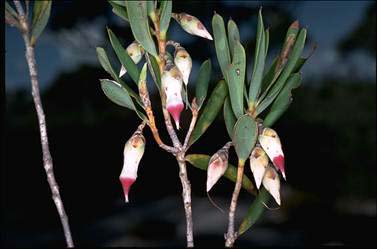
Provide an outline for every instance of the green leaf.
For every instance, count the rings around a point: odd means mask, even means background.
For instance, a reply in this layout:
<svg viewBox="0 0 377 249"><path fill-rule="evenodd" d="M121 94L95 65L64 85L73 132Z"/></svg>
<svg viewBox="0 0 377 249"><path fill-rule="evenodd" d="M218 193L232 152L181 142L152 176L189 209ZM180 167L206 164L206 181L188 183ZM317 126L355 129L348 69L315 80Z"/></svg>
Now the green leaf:
<svg viewBox="0 0 377 249"><path fill-rule="evenodd" d="M151 55L149 56L153 72L154 76L155 75L157 83L156 81L155 83L159 91L161 90L161 76L159 66L157 61L155 57Z"/></svg>
<svg viewBox="0 0 377 249"><path fill-rule="evenodd" d="M115 81L106 79L100 79L101 85L101 87L106 96L113 102L121 106L128 108L135 111L135 107L131 98L127 91L122 85Z"/></svg>
<svg viewBox="0 0 377 249"><path fill-rule="evenodd" d="M195 167L202 170L207 170L209 161L210 160L210 156L203 154L193 154L185 156L185 160L187 161ZM234 182L236 182L237 174L237 168L231 164L229 163L228 162L228 167L224 174L224 177ZM256 195L256 190L253 184L249 178L245 175L243 175L242 182L242 187L250 193L254 195Z"/></svg>
<svg viewBox="0 0 377 249"><path fill-rule="evenodd" d="M139 71L136 65L123 47L118 39L114 33L108 28L107 29L110 41L115 52L117 56L117 57L121 63L126 69L128 73L134 82L137 84L139 76Z"/></svg>
<svg viewBox="0 0 377 249"><path fill-rule="evenodd" d="M237 120L235 116L231 107L230 101L229 97L227 97L224 103L223 112L224 119L226 127L228 133L230 138L232 139L233 131L234 126Z"/></svg>
<svg viewBox="0 0 377 249"><path fill-rule="evenodd" d="M146 1L126 1L127 10L130 24L134 38L141 44L146 51L155 56L157 56L157 52L156 49L155 44L151 35L148 21Z"/></svg>
<svg viewBox="0 0 377 249"><path fill-rule="evenodd" d="M207 95L208 87L211 75L211 62L209 58L208 60L204 61L201 66L198 73L196 81L196 98L197 104L199 108L201 107Z"/></svg>
<svg viewBox="0 0 377 249"><path fill-rule="evenodd" d="M258 21L256 43L254 59L254 63L252 75L250 83L249 92L249 108L251 111L254 107L258 94L259 95L261 87L264 68L266 56L266 50L265 45L266 45L264 29L262 14L261 9L259 10Z"/></svg>
<svg viewBox="0 0 377 249"><path fill-rule="evenodd" d="M156 1L152 0L151 1L149 0L147 1L146 2L147 14L152 17L153 16L154 18L155 14L155 2ZM153 21L153 18L152 19Z"/></svg>
<svg viewBox="0 0 377 249"><path fill-rule="evenodd" d="M240 37L239 30L236 24L233 20L229 20L228 23L228 36L230 51L232 56L232 60L234 60L234 50L237 41L240 42Z"/></svg>
<svg viewBox="0 0 377 249"><path fill-rule="evenodd" d="M275 70L279 56L276 56L272 62L269 69L268 70L265 74L262 81L261 90L262 94L260 95L259 99L263 99L265 96L267 92L266 93L266 89L268 89L270 85L274 83L273 81L274 81L278 78L275 76L280 76L275 74Z"/></svg>
<svg viewBox="0 0 377 249"><path fill-rule="evenodd" d="M264 34L265 38L265 57L267 57L269 45L269 29L266 29Z"/></svg>
<svg viewBox="0 0 377 249"><path fill-rule="evenodd" d="M126 7L125 1L123 0L108 0L111 5L112 3L118 5L125 7Z"/></svg>
<svg viewBox="0 0 377 249"><path fill-rule="evenodd" d="M237 121L234 127L232 139L234 147L240 161L245 162L248 158L257 140L258 134L258 129L257 124L251 116L247 115L242 115Z"/></svg>
<svg viewBox="0 0 377 249"><path fill-rule="evenodd" d="M222 72L224 76L228 66L231 62L231 60L228 42L227 36L226 32L223 18L219 15L215 14L212 19L212 27L214 36L215 48L218 61Z"/></svg>
<svg viewBox="0 0 377 249"><path fill-rule="evenodd" d="M227 82L228 86L231 104L233 111L237 118L243 115L244 111L243 104L245 75L246 67L246 60L245 51L242 45L237 41L234 48L234 59L232 63L228 67L224 76Z"/></svg>
<svg viewBox="0 0 377 249"><path fill-rule="evenodd" d="M301 84L301 75L298 73L296 73L291 75L284 87L279 94L271 106L269 113L266 116L264 120L264 126L269 127L271 127L281 116L288 108L292 101L292 95L291 91L296 88Z"/></svg>
<svg viewBox="0 0 377 249"><path fill-rule="evenodd" d="M35 1L34 3L32 20L31 35L31 45L34 45L37 39L40 35L46 26L50 15L52 1Z"/></svg>
<svg viewBox="0 0 377 249"><path fill-rule="evenodd" d="M7 12L11 15L16 18L18 17L18 14L16 12L6 0L5 2L5 8L6 12Z"/></svg>
<svg viewBox="0 0 377 249"><path fill-rule="evenodd" d="M239 228L238 233L240 235L247 231L250 227L254 225L261 216L262 215L264 210L265 210L265 205L264 207L263 203L267 203L270 197L266 189L262 188L259 192L257 196L250 207L249 208L246 216L243 220Z"/></svg>
<svg viewBox="0 0 377 249"><path fill-rule="evenodd" d="M296 41L292 49L291 55L289 56L288 61L277 81L264 99L258 105L256 109L256 113L257 115L264 111L274 100L277 96L281 89L282 89L288 78L291 74L297 62L300 57L304 47L306 36L306 29L301 29L299 33Z"/></svg>
<svg viewBox="0 0 377 249"><path fill-rule="evenodd" d="M160 35L164 40L166 37L166 33L168 29L171 17L172 9L172 1L170 0L166 1L163 1L162 0L160 10L161 8L160 27Z"/></svg>
<svg viewBox="0 0 377 249"><path fill-rule="evenodd" d="M110 62L104 49L100 47L96 47L97 57L101 65L107 73L109 73L115 81L121 84L128 92L131 97L133 97L140 106L143 107L139 95L135 93L132 89L119 78L118 75L113 69Z"/></svg>
<svg viewBox="0 0 377 249"><path fill-rule="evenodd" d="M113 8L112 9L113 13L115 14L124 20L128 22L129 18L128 17L127 9L125 8L125 2L123 1L109 1L109 2ZM118 2L122 2L124 5L118 4Z"/></svg>
<svg viewBox="0 0 377 249"><path fill-rule="evenodd" d="M191 137L189 141L189 145L191 145L200 138L203 134L215 119L223 104L228 92L226 88L226 84L224 80L220 80L212 92L210 97L207 102L201 114L200 115L196 125L192 133Z"/></svg>

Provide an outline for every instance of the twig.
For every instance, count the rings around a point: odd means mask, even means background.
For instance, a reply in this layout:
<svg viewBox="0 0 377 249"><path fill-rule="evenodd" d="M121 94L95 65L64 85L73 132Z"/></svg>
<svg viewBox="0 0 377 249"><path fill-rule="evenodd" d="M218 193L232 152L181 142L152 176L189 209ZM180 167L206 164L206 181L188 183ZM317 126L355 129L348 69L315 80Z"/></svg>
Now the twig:
<svg viewBox="0 0 377 249"><path fill-rule="evenodd" d="M20 17L21 28L20 30L25 43L26 49L26 59L28 64L31 81L32 89L32 95L38 118L40 134L43 156L43 160L44 168L46 172L48 183L52 192L52 198L58 211L63 228L67 247L74 247L68 220L63 204L60 194L58 185L54 177L53 164L52 158L49 149L48 137L45 116L40 95L38 77L37 71L34 51L34 47L30 43L29 26L22 7L19 1L14 1L17 10Z"/></svg>
<svg viewBox="0 0 377 249"><path fill-rule="evenodd" d="M228 231L225 235L226 242L225 243L225 247L232 247L238 236L238 232L235 232L234 225L235 215L237 204L239 194L242 184L242 180L244 169L244 162L239 160L237 174L237 179L235 187L233 193L230 207L229 212Z"/></svg>
<svg viewBox="0 0 377 249"><path fill-rule="evenodd" d="M192 132L195 127L196 121L197 121L198 113L198 107L196 102L196 98L195 97L192 101L192 117L188 132L187 132L183 147L185 152L189 149L189 145L188 144L191 137Z"/></svg>

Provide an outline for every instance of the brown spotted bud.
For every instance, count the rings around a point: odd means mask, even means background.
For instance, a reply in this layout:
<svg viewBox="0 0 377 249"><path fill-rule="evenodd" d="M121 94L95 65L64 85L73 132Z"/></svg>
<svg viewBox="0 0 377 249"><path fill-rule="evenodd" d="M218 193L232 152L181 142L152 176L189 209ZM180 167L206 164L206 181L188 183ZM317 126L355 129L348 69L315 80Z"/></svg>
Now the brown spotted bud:
<svg viewBox="0 0 377 249"><path fill-rule="evenodd" d="M174 64L178 67L179 71L182 73L183 81L187 86L189 80L189 76L191 72L192 66L192 60L188 52L182 47L178 47L175 52Z"/></svg>
<svg viewBox="0 0 377 249"><path fill-rule="evenodd" d="M214 40L213 39L211 35L204 26L197 18L186 13L181 13L177 14L173 14L172 16L181 26L184 30L190 34L202 37L210 40Z"/></svg>
<svg viewBox="0 0 377 249"><path fill-rule="evenodd" d="M206 191L209 192L210 190L216 183L220 178L222 176L223 176L228 166L228 153L231 143L227 143L224 147L219 150L210 158L208 167L207 172L207 174Z"/></svg>
<svg viewBox="0 0 377 249"><path fill-rule="evenodd" d="M279 205L281 205L280 194L280 181L279 176L275 169L272 167L268 166L264 175L262 183L266 190L270 193L277 203Z"/></svg>
<svg viewBox="0 0 377 249"><path fill-rule="evenodd" d="M267 167L269 162L268 156L262 148L258 146L256 146L251 153L250 158L250 167L254 177L257 189L259 189L260 186Z"/></svg>
<svg viewBox="0 0 377 249"><path fill-rule="evenodd" d="M135 64L137 64L141 61L142 57L144 54L144 50L137 41L135 41L131 43L126 49L127 54L129 55ZM119 75L119 77L122 77L127 71L122 64L121 69Z"/></svg>
<svg viewBox="0 0 377 249"><path fill-rule="evenodd" d="M178 68L170 61L168 59L164 70L161 77L162 87L165 93L166 99L166 106L168 111L174 119L177 129L179 129L179 123L180 115L184 107L184 103L183 103L181 94L182 90L182 75Z"/></svg>
<svg viewBox="0 0 377 249"><path fill-rule="evenodd" d="M137 172L140 161L144 153L145 147L145 139L141 132L142 128L139 128L126 143L124 149L124 161L122 170L119 178L121 182L123 189L126 203L129 201L128 196L131 185L136 181L137 176Z"/></svg>
<svg viewBox="0 0 377 249"><path fill-rule="evenodd" d="M258 138L259 142L266 153L273 163L277 170L281 171L283 178L286 179L284 163L284 154L282 150L282 147L279 136L277 134L273 129L269 128L264 128L262 133Z"/></svg>

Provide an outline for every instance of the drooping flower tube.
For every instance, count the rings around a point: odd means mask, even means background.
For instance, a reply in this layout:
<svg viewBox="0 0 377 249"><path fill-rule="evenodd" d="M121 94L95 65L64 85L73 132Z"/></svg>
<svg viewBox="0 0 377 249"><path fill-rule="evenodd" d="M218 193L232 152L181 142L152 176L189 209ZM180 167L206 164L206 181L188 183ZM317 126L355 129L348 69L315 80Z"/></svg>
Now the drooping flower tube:
<svg viewBox="0 0 377 249"><path fill-rule="evenodd" d="M187 86L192 67L192 60L189 54L183 47L180 46L176 48L175 52L174 63L178 68L180 72L181 72L183 77L183 81L185 84Z"/></svg>
<svg viewBox="0 0 377 249"><path fill-rule="evenodd" d="M220 178L222 176L223 176L228 166L228 155L229 147L231 146L231 142L229 142L223 147L219 150L210 158L208 166L207 173L206 191L209 192L210 190Z"/></svg>
<svg viewBox="0 0 377 249"><path fill-rule="evenodd" d="M182 100L182 75L178 68L169 60L167 60L161 79L162 85L163 90L166 96L166 106L168 111L174 119L177 129L179 129L179 121L181 112L184 108L184 104Z"/></svg>
<svg viewBox="0 0 377 249"><path fill-rule="evenodd" d="M184 30L190 34L202 37L210 40L214 40L213 39L211 35L204 26L197 18L186 13L178 13L180 14L173 13L172 16L181 26Z"/></svg>
<svg viewBox="0 0 377 249"><path fill-rule="evenodd" d="M252 150L250 157L250 167L254 177L257 189L259 189L260 186L267 167L269 162L269 161L268 157L266 153L261 147L257 146Z"/></svg>
<svg viewBox="0 0 377 249"><path fill-rule="evenodd" d="M281 206L280 193L280 181L279 176L275 169L272 167L268 166L266 170L265 174L262 181L263 185L267 191L271 194L279 206L280 204Z"/></svg>
<svg viewBox="0 0 377 249"><path fill-rule="evenodd" d="M284 154L282 148L282 147L279 136L277 134L273 129L269 128L264 128L262 133L258 138L259 142L266 153L273 163L277 170L281 171L283 178L286 179L284 163Z"/></svg>
<svg viewBox="0 0 377 249"><path fill-rule="evenodd" d="M122 185L125 198L125 202L129 202L128 196L131 185L136 181L138 168L141 159L144 153L145 147L145 139L142 134L142 130L145 125L140 125L138 129L126 143L124 149L124 161L122 170L119 179Z"/></svg>
<svg viewBox="0 0 377 249"><path fill-rule="evenodd" d="M135 41L131 43L126 49L127 54L129 55L135 64L137 64L141 61L142 57L144 54L144 50L137 41ZM121 69L119 75L119 77L122 77L127 71L122 64Z"/></svg>

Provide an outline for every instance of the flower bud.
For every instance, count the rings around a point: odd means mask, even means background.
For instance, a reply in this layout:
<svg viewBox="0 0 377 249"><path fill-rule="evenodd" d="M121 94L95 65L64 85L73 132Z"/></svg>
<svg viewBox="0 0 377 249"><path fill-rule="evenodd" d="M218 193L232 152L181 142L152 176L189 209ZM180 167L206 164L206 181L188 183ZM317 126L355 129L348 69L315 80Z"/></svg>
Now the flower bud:
<svg viewBox="0 0 377 249"><path fill-rule="evenodd" d="M267 191L271 194L279 206L280 204L281 206L280 193L280 180L278 174L274 168L269 166L270 167L267 167L265 174L262 181L263 185Z"/></svg>
<svg viewBox="0 0 377 249"><path fill-rule="evenodd" d="M119 178L121 182L126 202L128 202L128 194L131 186L135 181L137 177L137 172L140 161L144 153L145 145L145 139L140 130L138 129L133 135L126 143L124 149L124 162L122 170Z"/></svg>
<svg viewBox="0 0 377 249"><path fill-rule="evenodd" d="M182 47L178 47L175 52L174 64L178 67L179 70L182 74L183 78L183 82L187 85L188 83L189 77L192 67L192 60L188 52Z"/></svg>
<svg viewBox="0 0 377 249"><path fill-rule="evenodd" d="M277 170L280 170L282 174L284 179L286 179L284 163L284 156L279 136L277 134L273 129L269 128L264 128L263 132L262 133L258 138L259 142L266 153L273 163Z"/></svg>
<svg viewBox="0 0 377 249"><path fill-rule="evenodd" d="M254 177L257 189L259 189L260 186L267 167L269 162L268 156L262 148L258 146L256 146L251 153L250 158L250 167Z"/></svg>
<svg viewBox="0 0 377 249"><path fill-rule="evenodd" d="M178 69L172 62L168 60L167 62L161 78L162 86L166 96L166 106L168 111L174 119L177 129L179 129L179 122L181 111L185 108L183 103L181 94L182 88L182 74Z"/></svg>
<svg viewBox="0 0 377 249"><path fill-rule="evenodd" d="M209 192L210 190L219 179L222 175L223 176L228 166L228 154L229 148L231 144L227 143L224 147L219 150L210 158L208 167L207 172L207 174L206 191Z"/></svg>
<svg viewBox="0 0 377 249"><path fill-rule="evenodd" d="M127 54L129 55L135 64L138 64L142 58L143 54L144 56L144 51L143 49L137 41L135 41L131 43L126 49ZM122 64L121 69L119 75L119 77L122 77L127 71Z"/></svg>
<svg viewBox="0 0 377 249"><path fill-rule="evenodd" d="M172 16L181 26L184 30L190 34L195 35L211 40L213 40L212 36L210 34L204 26L197 18L186 13L182 13L178 14L173 14Z"/></svg>

